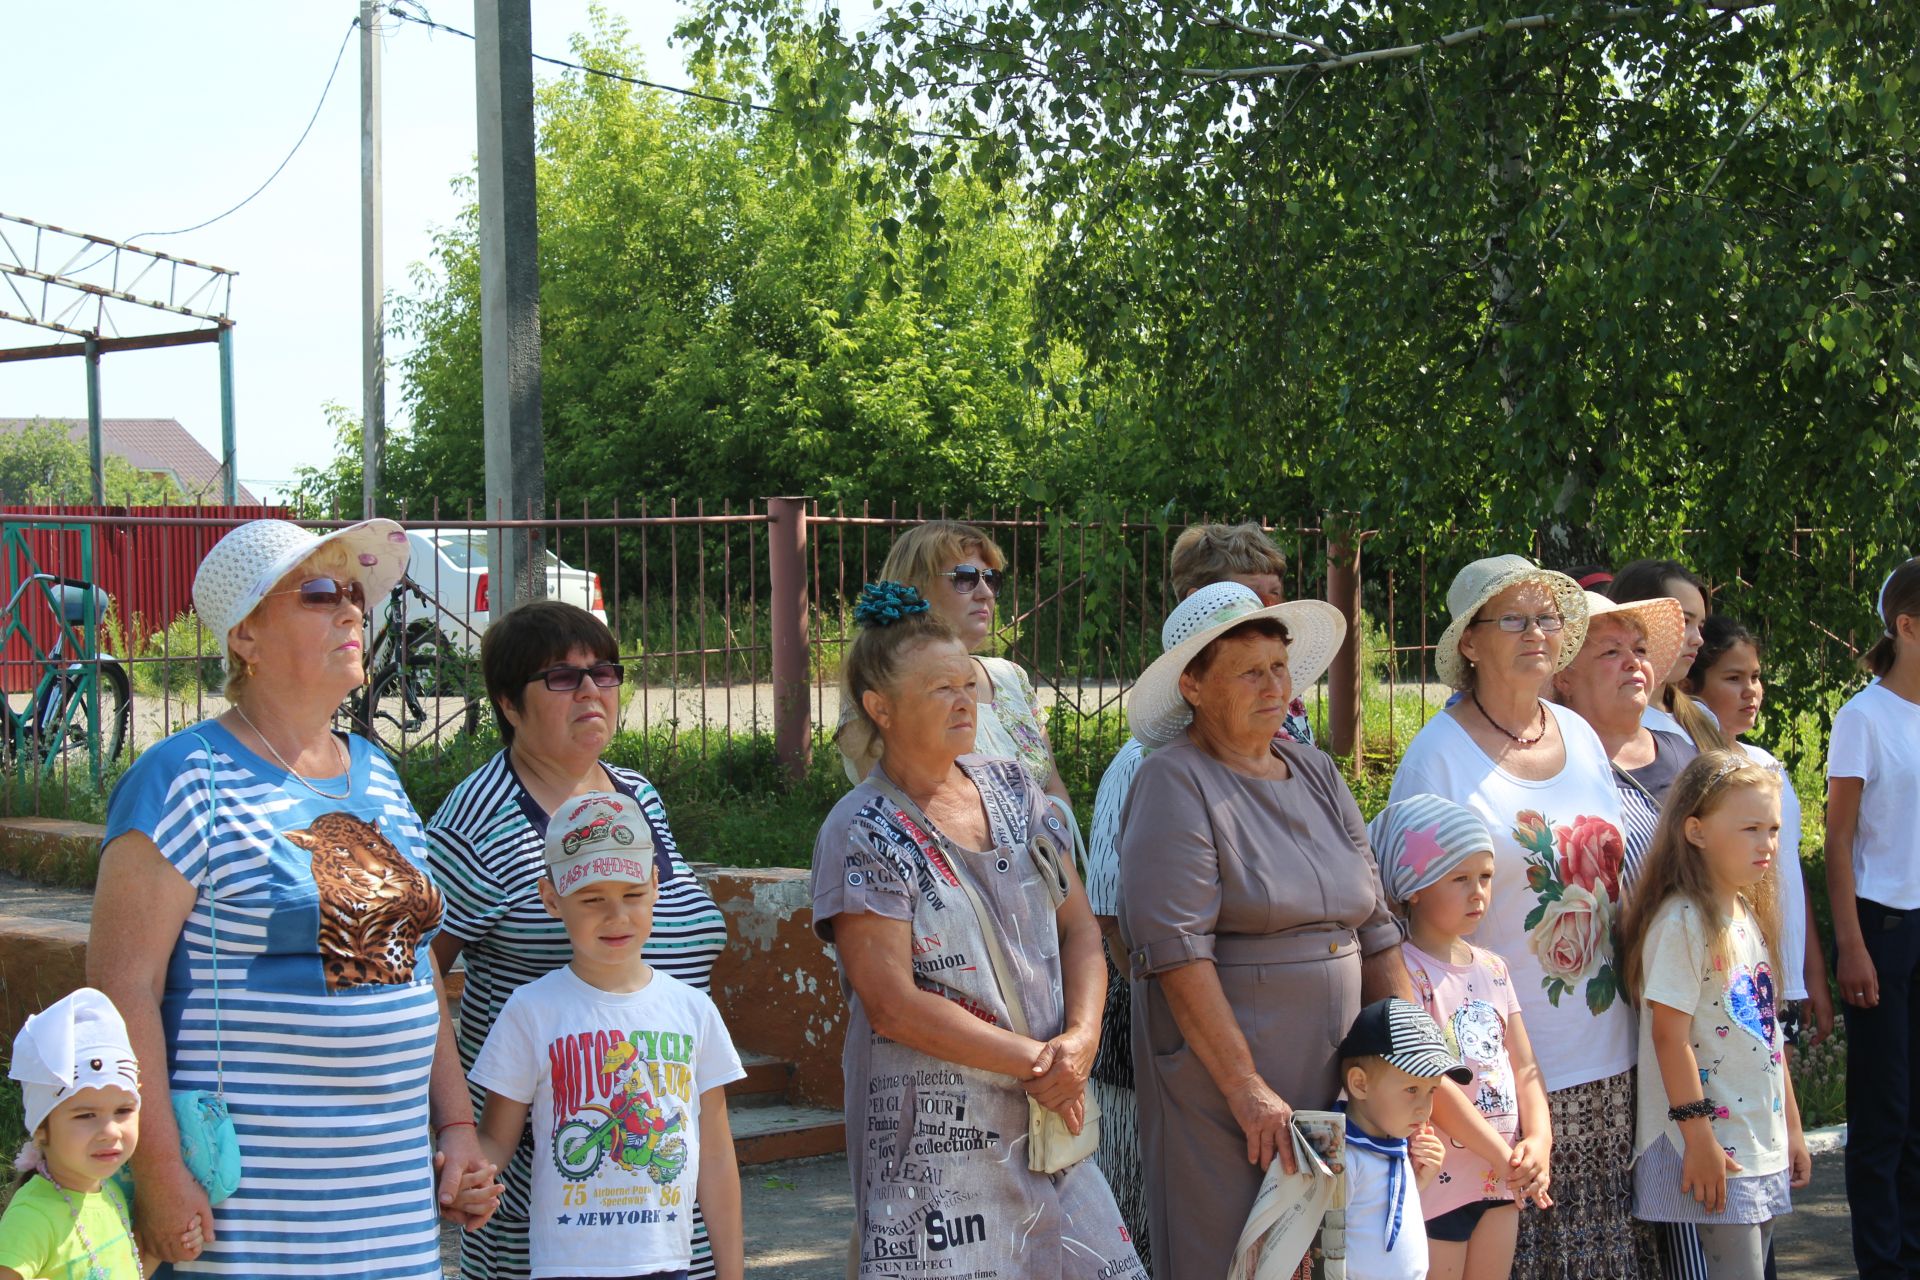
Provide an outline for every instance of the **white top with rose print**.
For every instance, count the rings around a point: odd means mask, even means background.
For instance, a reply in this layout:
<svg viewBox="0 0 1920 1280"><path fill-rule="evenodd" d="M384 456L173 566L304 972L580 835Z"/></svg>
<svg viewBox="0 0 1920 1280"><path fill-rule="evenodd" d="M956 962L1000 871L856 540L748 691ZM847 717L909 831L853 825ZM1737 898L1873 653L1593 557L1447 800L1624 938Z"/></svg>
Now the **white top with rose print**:
<svg viewBox="0 0 1920 1280"><path fill-rule="evenodd" d="M1495 871L1491 905L1472 942L1505 958L1533 1048L1549 1091L1558 1091L1625 1072L1635 1064L1635 1019L1618 989L1612 939L1618 909L1623 848L1620 802L1602 743L1586 721L1566 708L1546 703L1566 747L1566 762L1559 774L1545 781L1521 780L1500 769L1449 714L1434 717L1410 743L1392 784L1390 800L1431 793L1468 807L1484 821L1494 838Z"/></svg>

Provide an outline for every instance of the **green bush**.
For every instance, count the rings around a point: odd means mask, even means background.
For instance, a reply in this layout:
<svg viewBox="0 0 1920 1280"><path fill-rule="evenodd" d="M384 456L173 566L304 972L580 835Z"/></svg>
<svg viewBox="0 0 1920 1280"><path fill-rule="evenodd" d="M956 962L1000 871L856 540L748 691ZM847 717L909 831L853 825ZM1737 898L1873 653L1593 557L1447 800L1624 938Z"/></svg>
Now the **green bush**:
<svg viewBox="0 0 1920 1280"><path fill-rule="evenodd" d="M191 609L176 616L159 631L143 633L144 620L136 617L127 657L130 679L135 694L146 696L189 696L201 690L218 695L224 685L220 662L224 656L219 639L202 626Z"/></svg>
<svg viewBox="0 0 1920 1280"><path fill-rule="evenodd" d="M1844 1122L1846 1118L1845 1074L1847 1049L1844 1021L1836 1019L1834 1033L1819 1046L1790 1050L1789 1059L1796 1100L1801 1114L1803 1128L1808 1130Z"/></svg>

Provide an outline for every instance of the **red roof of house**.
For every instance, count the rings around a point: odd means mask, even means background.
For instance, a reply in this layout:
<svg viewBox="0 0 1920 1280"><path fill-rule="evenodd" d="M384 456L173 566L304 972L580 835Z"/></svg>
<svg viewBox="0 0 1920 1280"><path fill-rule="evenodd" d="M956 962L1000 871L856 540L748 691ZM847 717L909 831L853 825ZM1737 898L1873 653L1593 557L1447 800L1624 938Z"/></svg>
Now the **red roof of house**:
<svg viewBox="0 0 1920 1280"><path fill-rule="evenodd" d="M102 418L102 446L105 453L122 458L138 470L170 474L188 502L222 501L224 489L220 462L174 418ZM65 428L73 439L84 442L88 428L85 419L44 419ZM0 418L0 431L17 431L35 419ZM252 505L260 501L242 484L237 491L238 503Z"/></svg>

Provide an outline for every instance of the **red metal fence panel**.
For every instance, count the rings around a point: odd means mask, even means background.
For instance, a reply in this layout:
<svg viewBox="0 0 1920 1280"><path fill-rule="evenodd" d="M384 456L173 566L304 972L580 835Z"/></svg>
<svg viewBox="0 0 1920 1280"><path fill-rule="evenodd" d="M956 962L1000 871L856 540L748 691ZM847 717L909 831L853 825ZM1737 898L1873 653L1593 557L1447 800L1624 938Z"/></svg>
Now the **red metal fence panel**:
<svg viewBox="0 0 1920 1280"><path fill-rule="evenodd" d="M0 523L57 523L69 517L159 517L183 523L93 524L92 581L112 599L111 614L99 640L102 649L121 655L192 607L191 590L194 573L205 554L232 525L188 522L194 520L242 521L288 515L287 508L275 506L58 506L0 505ZM75 579L85 576L81 531L31 531L22 539L37 570ZM0 693L30 692L42 673L29 644L16 634L0 652ZM31 591L21 599L21 621L44 650L51 645L58 627L43 598ZM19 565L7 565L3 587L9 596L18 585Z"/></svg>

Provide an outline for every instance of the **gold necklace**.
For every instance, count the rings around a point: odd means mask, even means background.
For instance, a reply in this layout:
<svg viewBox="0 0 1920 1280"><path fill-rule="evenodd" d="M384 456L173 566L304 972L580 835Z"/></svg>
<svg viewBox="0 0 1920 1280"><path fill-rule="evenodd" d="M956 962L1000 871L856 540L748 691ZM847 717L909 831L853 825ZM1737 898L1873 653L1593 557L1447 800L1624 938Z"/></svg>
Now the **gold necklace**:
<svg viewBox="0 0 1920 1280"><path fill-rule="evenodd" d="M323 791L293 768L251 720L240 705L235 702L233 709L247 726L267 748L275 760L290 775L315 794L326 799L339 800L348 798L352 794L351 769L350 758L343 762L343 770L347 776L347 791L337 794ZM342 751L338 738L330 735L339 755Z"/></svg>

